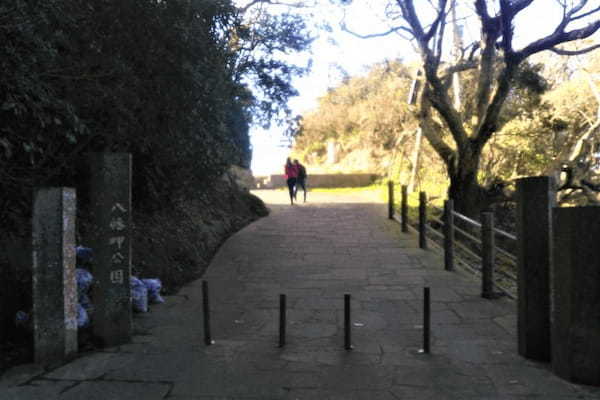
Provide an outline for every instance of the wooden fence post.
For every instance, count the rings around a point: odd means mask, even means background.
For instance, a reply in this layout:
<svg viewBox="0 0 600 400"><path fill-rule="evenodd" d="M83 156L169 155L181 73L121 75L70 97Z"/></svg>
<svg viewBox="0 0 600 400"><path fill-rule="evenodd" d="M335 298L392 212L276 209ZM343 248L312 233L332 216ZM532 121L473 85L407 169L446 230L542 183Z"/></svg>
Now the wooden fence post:
<svg viewBox="0 0 600 400"><path fill-rule="evenodd" d="M394 216L394 184L392 180L388 181L388 218L393 220Z"/></svg>
<svg viewBox="0 0 600 400"><path fill-rule="evenodd" d="M402 185L401 190L401 228L402 232L408 232L408 189L406 185Z"/></svg>
<svg viewBox="0 0 600 400"><path fill-rule="evenodd" d="M445 201L444 214L444 252L445 270L450 271L454 270L454 217L453 213L454 211L453 200L449 199Z"/></svg>
<svg viewBox="0 0 600 400"><path fill-rule="evenodd" d="M427 197L425 192L420 192L419 195L419 245L421 249L427 249L427 239L426 235L427 227Z"/></svg>
<svg viewBox="0 0 600 400"><path fill-rule="evenodd" d="M481 215L482 226L481 231L482 253L482 297L488 299L494 298L493 281L495 258L494 231L493 212L482 212Z"/></svg>

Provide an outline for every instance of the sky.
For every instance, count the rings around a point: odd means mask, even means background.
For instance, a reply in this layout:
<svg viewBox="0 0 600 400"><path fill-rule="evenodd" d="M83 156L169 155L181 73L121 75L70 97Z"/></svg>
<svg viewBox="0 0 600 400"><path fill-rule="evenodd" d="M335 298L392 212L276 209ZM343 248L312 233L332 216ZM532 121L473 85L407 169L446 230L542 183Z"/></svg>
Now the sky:
<svg viewBox="0 0 600 400"><path fill-rule="evenodd" d="M400 58L406 62L418 58L409 43L396 35L370 39L361 39L339 30L339 23L343 17L340 7L328 5L317 13L321 16L326 16L334 31L329 34L322 34L313 44L311 53L297 56L301 64L311 56L313 61L311 72L307 76L293 79L293 84L300 94L289 102L294 114L301 114L315 108L319 97L325 94L328 88L338 85L342 76L338 66L352 76L364 74L369 66L381 61ZM272 126L268 131L253 126L250 133L253 150L253 156L251 168L255 176L281 172L284 162L290 151L283 134L285 127ZM525 44L548 34L555 28L560 18L560 11L553 0L536 0L532 6L517 17L514 44L517 49ZM356 32L363 34L383 31L387 28L385 19L375 14L373 5L380 7L384 0L355 0L351 7L345 8L349 12L345 17L349 27ZM474 22L466 24L464 30L465 40L478 34L479 28ZM473 15L472 10L464 9L459 15ZM598 40L598 33L594 37Z"/></svg>

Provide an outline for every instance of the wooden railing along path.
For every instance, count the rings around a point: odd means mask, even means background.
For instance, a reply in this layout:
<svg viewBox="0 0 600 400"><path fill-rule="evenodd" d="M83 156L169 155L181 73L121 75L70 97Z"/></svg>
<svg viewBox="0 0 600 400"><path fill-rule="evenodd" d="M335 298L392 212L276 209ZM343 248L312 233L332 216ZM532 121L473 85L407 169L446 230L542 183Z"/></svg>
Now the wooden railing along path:
<svg viewBox="0 0 600 400"><path fill-rule="evenodd" d="M388 182L388 216L401 224L403 232L413 231L418 234L420 248L425 249L431 248L439 252L443 253L445 270L452 271L457 263L469 271L481 276L482 282L482 297L492 299L502 294L516 299L516 290L517 278L516 274L517 262L517 256L509 251L496 245L498 235L506 241L514 242L512 247L516 246L517 236L494 227L494 213L489 211L482 212L480 222L468 217L454 210L453 200L445 200L443 210L427 202L427 193L419 192L418 221L410 221L408 210L408 195L406 186L402 186L401 194L400 209L396 209L394 202L394 187L393 182ZM428 209L432 211L432 215L428 215ZM458 235L462 240L457 239Z"/></svg>

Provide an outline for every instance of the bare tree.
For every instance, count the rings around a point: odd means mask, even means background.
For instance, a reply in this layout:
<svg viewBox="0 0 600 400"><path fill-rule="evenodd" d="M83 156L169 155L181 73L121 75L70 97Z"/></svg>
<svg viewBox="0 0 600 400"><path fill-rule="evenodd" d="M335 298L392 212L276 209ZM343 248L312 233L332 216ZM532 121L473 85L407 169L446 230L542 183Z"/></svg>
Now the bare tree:
<svg viewBox="0 0 600 400"><path fill-rule="evenodd" d="M552 33L517 50L513 46L515 18L534 3L540 3L535 0L432 0L428 1L396 0L388 2L385 12L391 24L389 29L380 33L360 35L352 31L343 24L343 28L360 37L368 37L396 33L412 41L420 55L424 74L424 84L417 103L417 112L423 134L445 163L450 180L449 197L454 199L456 207L460 212L472 215L491 202L498 193L492 188L485 188L478 182L478 173L483 149L490 139L499 129L501 111L514 85L520 64L532 55L547 50L566 55L581 54L599 48L600 43L574 52L562 49L558 45L588 38L600 29L600 7L597 0L556 0L562 11L562 17ZM457 3L471 8L479 22L480 30L479 40L462 48L458 57L454 56L451 60L443 60L446 29L452 15L451 10ZM468 70L474 71L477 76L474 100L469 102L454 102L452 84L454 75Z"/></svg>

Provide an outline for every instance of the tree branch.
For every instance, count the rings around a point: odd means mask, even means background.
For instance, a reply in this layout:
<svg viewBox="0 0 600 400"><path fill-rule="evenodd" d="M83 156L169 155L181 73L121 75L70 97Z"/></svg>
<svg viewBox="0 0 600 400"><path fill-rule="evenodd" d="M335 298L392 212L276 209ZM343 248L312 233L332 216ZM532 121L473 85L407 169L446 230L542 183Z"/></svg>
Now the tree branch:
<svg viewBox="0 0 600 400"><path fill-rule="evenodd" d="M443 82L438 76L439 61L433 51L429 47L424 30L414 8L413 0L397 0L402 12L403 17L411 27L416 40L418 42L423 62L423 66L427 81L430 87L425 87L424 92L431 104L439 113L446 123L458 148L463 147L467 144L467 135L460 115L453 106L446 87ZM446 0L440 0L440 4L446 5ZM445 9L441 11L445 16Z"/></svg>
<svg viewBox="0 0 600 400"><path fill-rule="evenodd" d="M554 48L549 48L548 50L556 54L568 56L579 55L587 53L599 48L600 48L600 44L597 44L584 49L576 50L566 50L558 48L552 47Z"/></svg>
<svg viewBox="0 0 600 400"><path fill-rule="evenodd" d="M475 8L477 13L482 21L482 24L487 24L492 19L489 14L487 7L487 4L485 0L476 0L475 3Z"/></svg>
<svg viewBox="0 0 600 400"><path fill-rule="evenodd" d="M573 16L571 19L571 21L573 21L584 18L597 12L600 11L600 7L595 8L587 12L577 16Z"/></svg>
<svg viewBox="0 0 600 400"><path fill-rule="evenodd" d="M574 20L573 14L580 10L588 0L581 0L580 4L567 12L561 22L552 34L536 41L530 44L520 51L515 54L519 62L533 54L546 50L554 49L559 44L586 38L592 35L600 29L600 18L584 27L567 32L565 30L569 23ZM600 12L600 7L599 7L585 14L588 16Z"/></svg>
<svg viewBox="0 0 600 400"><path fill-rule="evenodd" d="M492 135L497 129L497 122L502 107L510 91L511 86L518 64L513 62L507 61L505 67L498 78L498 86L492 100L483 117L474 138L473 143L477 148L482 149Z"/></svg>
<svg viewBox="0 0 600 400"><path fill-rule="evenodd" d="M516 14L516 10L509 0L500 0L500 6L501 12L500 16L502 36L502 40L501 45L505 55L505 57L512 53L512 41L514 32L513 29L512 22Z"/></svg>
<svg viewBox="0 0 600 400"><path fill-rule="evenodd" d="M440 11L440 13L436 19L436 22L441 24L438 32L438 36L436 42L437 46L436 50L436 58L438 63L439 63L442 55L443 43L444 34L446 25L446 18L447 14L445 10L445 6L446 0L440 0L440 5L443 7Z"/></svg>
<svg viewBox="0 0 600 400"><path fill-rule="evenodd" d="M441 78L442 79L449 77L455 73L462 72L473 69L477 68L477 62L473 60L467 60L458 63L447 68L442 71Z"/></svg>
<svg viewBox="0 0 600 400"><path fill-rule="evenodd" d="M447 0L439 0L438 11L436 18L428 31L425 35L424 39L428 42L435 34L440 24L441 24L443 28L446 13L445 11Z"/></svg>
<svg viewBox="0 0 600 400"><path fill-rule="evenodd" d="M291 2L280 1L272 0L253 0L244 6L238 8L239 12L245 13L251 8L256 5L261 4L277 5L282 6L297 8L306 8L311 7L311 5L307 5L306 2L301 1Z"/></svg>
<svg viewBox="0 0 600 400"><path fill-rule="evenodd" d="M533 3L533 0L520 0L518 1L514 1L512 4L513 13L513 17Z"/></svg>
<svg viewBox="0 0 600 400"><path fill-rule="evenodd" d="M420 98L420 106L419 119L423 134L427 139L431 146L445 163L447 165L448 171L452 171L456 169L455 161L457 157L456 151L451 148L443 139L441 133L443 129L433 118L431 111L432 106L429 100L428 91L427 87L423 91Z"/></svg>
<svg viewBox="0 0 600 400"><path fill-rule="evenodd" d="M484 116L488 107L492 89L492 83L494 75L494 68L496 57L496 44L499 34L497 19L493 19L482 17L482 33L481 47L482 49L479 64L479 73L477 86L475 107L477 116L479 116L473 131L478 131L482 124Z"/></svg>
<svg viewBox="0 0 600 400"><path fill-rule="evenodd" d="M413 36L417 39L421 53L425 58L430 52L428 46L428 40L425 40L425 33L419 19L417 15L414 7L413 0L396 0L399 6L403 17L407 22L410 25Z"/></svg>
<svg viewBox="0 0 600 400"><path fill-rule="evenodd" d="M360 34L349 29L343 20L340 24L342 31L346 32L352 35L361 39L369 39L373 38L386 36L393 33L397 33L406 32L414 37L413 33L409 28L402 26L393 27L383 32L368 34ZM404 36L400 35L404 38L409 40L411 39Z"/></svg>

